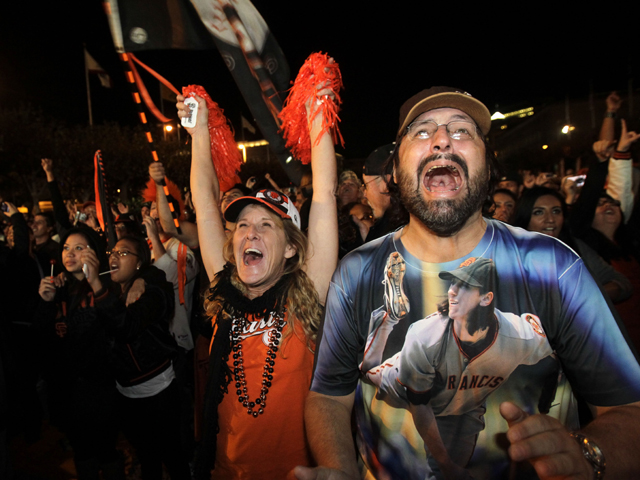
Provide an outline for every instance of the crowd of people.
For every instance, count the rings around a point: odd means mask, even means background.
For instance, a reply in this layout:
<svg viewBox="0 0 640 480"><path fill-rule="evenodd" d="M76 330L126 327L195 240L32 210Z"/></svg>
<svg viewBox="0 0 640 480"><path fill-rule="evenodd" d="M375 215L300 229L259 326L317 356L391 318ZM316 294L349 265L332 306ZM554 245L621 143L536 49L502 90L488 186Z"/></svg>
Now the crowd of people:
<svg viewBox="0 0 640 480"><path fill-rule="evenodd" d="M163 163L152 162L140 212L119 203L108 215L92 200L81 205L66 201L56 180L54 160L41 159L54 211L23 214L5 198L1 274L6 313L0 325L0 419L0 478L13 478L8 442L13 435L37 442L45 416L68 439L78 479L125 479L127 474L116 441L121 431L135 450L142 479L301 479L410 478L422 479L635 478L640 472L636 451L640 446L640 316L640 212L635 204L640 184L630 151L640 135L628 130L624 118L615 137L620 98L612 92L588 168L561 178L550 172L501 168L485 138L491 126L489 111L479 100L455 88L435 87L420 92L402 105L396 140L376 149L365 159L363 172L338 171L332 136L316 113L319 103L334 101L334 91L318 84L317 99L306 104L312 160L299 185L283 191L268 173L222 191L211 154L207 102L198 96L196 126L187 129L192 145L190 194L185 198L170 180L166 196ZM182 96L177 98L178 117L192 115ZM111 215L117 240L109 241L105 226Z"/></svg>

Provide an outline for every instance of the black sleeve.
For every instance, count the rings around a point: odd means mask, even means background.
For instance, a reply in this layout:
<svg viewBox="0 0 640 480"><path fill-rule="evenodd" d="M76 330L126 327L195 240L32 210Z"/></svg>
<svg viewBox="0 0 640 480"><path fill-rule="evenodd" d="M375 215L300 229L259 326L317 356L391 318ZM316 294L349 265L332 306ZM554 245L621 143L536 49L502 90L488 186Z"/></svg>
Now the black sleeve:
<svg viewBox="0 0 640 480"><path fill-rule="evenodd" d="M29 255L29 228L22 213L18 212L10 216L13 227L14 239L14 247L16 255Z"/></svg>
<svg viewBox="0 0 640 480"><path fill-rule="evenodd" d="M591 163L587 177L578 199L572 208L569 220L573 235L579 238L584 238L591 226L599 198L604 188L608 172L608 161L602 162L596 160Z"/></svg>
<svg viewBox="0 0 640 480"><path fill-rule="evenodd" d="M67 210L56 180L47 183L48 188L50 193L58 232L62 236L65 231L71 229L72 225L69 219Z"/></svg>

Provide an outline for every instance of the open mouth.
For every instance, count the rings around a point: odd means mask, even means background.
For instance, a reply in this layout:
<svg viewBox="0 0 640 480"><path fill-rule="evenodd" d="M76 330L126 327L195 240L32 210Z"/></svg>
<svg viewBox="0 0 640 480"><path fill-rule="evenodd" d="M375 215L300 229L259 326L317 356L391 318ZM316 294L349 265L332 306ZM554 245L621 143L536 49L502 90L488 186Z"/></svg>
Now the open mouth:
<svg viewBox="0 0 640 480"><path fill-rule="evenodd" d="M244 251L243 258L243 262L245 266L251 266L256 264L260 262L263 258L263 254L260 250L253 248L249 248Z"/></svg>
<svg viewBox="0 0 640 480"><path fill-rule="evenodd" d="M423 182L427 190L435 193L450 192L459 190L462 184L462 177L459 168L453 164L446 164L444 165L435 165L430 167L427 171Z"/></svg>
<svg viewBox="0 0 640 480"><path fill-rule="evenodd" d="M110 266L112 272L119 270L119 266L117 264L113 263Z"/></svg>

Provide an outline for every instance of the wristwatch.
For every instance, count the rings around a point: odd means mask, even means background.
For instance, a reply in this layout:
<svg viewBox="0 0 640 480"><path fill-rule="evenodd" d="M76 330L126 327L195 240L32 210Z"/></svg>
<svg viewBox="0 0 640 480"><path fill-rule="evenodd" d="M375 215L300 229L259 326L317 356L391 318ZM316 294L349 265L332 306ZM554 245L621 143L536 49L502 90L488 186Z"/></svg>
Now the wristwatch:
<svg viewBox="0 0 640 480"><path fill-rule="evenodd" d="M590 464L592 466L594 474L593 479L596 480L604 480L605 467L606 465L604 455L601 450L593 441L589 440L586 436L576 432L569 433L577 442L580 447L585 458Z"/></svg>

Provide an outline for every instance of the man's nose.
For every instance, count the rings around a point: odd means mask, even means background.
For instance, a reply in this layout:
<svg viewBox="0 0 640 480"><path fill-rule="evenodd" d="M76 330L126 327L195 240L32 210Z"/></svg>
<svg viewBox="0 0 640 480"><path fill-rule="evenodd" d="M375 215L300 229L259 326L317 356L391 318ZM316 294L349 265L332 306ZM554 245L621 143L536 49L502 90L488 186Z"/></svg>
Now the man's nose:
<svg viewBox="0 0 640 480"><path fill-rule="evenodd" d="M431 150L435 152L442 151L448 151L451 147L451 139L448 134L446 125L438 125L437 130L433 133L431 143Z"/></svg>

